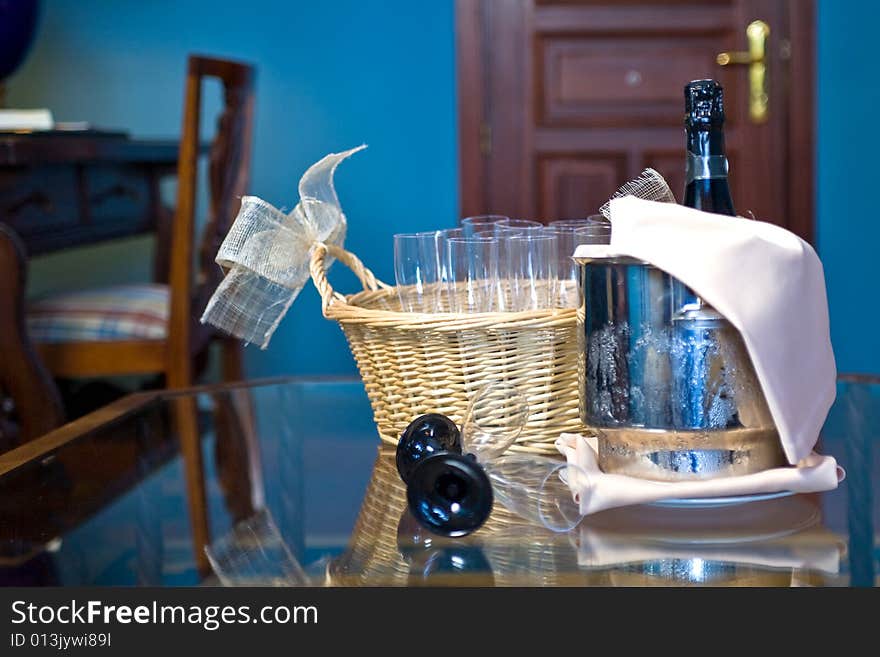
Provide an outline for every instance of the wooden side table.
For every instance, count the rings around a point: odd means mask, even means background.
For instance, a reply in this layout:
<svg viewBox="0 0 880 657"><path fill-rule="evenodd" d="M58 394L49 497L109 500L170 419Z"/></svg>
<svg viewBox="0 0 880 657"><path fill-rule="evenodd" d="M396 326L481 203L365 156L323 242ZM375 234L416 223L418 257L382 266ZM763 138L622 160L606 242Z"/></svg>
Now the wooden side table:
<svg viewBox="0 0 880 657"><path fill-rule="evenodd" d="M160 240L168 236L172 213L162 206L159 190L160 179L177 171L178 143L174 141L131 139L123 133L54 131L27 133L0 133L0 355L0 453L61 425L65 418L56 386L39 359L26 331L24 294L27 277L27 257L137 234L157 232ZM168 271L167 250L158 249L154 265L155 281L164 282Z"/></svg>

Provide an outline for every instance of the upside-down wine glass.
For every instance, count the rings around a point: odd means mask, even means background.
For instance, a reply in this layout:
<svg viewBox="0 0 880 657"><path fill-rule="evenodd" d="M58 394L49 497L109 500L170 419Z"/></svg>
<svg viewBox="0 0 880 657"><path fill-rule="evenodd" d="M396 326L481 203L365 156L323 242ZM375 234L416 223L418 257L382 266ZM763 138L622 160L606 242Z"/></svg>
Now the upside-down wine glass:
<svg viewBox="0 0 880 657"><path fill-rule="evenodd" d="M448 536L463 536L479 528L489 516L495 497L510 511L555 532L570 531L582 519L570 485L578 487L587 475L579 466L542 456L508 452L525 426L529 414L527 402L514 386L502 381L491 381L480 389L470 405L460 436L454 434L447 422L426 423L420 417L405 430L398 447L398 469L407 486L408 508L420 524L435 533ZM428 457L419 459L413 467L407 467L416 446L422 442L433 444ZM438 435L446 438L438 442Z"/></svg>

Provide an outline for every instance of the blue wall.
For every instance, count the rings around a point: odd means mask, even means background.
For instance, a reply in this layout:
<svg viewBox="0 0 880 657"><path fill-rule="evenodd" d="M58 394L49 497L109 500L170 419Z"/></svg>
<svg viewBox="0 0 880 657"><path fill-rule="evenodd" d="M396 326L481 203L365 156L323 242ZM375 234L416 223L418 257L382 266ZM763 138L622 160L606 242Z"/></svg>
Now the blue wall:
<svg viewBox="0 0 880 657"><path fill-rule="evenodd" d="M393 232L451 224L457 213L457 174L453 2L334 0L330 2L212 2L48 0L35 52L11 83L10 101L17 105L50 106L60 120L88 120L101 126L126 128L138 136L178 135L185 56L193 50L254 61L260 69L252 192L282 206L296 202L295 186L301 172L322 154L365 142L371 147L340 167L337 188L350 221L349 247L389 281ZM880 372L880 351L876 256L880 240L880 222L876 217L874 143L866 143L861 131L874 121L880 90L873 62L879 6L868 0L818 1L818 138L817 142L818 248L825 264L832 315L832 335L840 371ZM248 348L251 375L354 371L339 329L321 319L317 296L308 287L280 328L268 352ZM81 268L77 255L43 259L34 269L34 290L78 285L90 278L119 280L120 262L131 277L145 276L148 269L143 241L92 250L100 256ZM335 271L333 278L345 292L354 290L355 282ZM132 248L145 256L132 265Z"/></svg>
<svg viewBox="0 0 880 657"><path fill-rule="evenodd" d="M125 129L138 136L179 136L186 54L203 53L250 61L258 67L256 127L251 192L279 206L293 207L297 200L296 185L304 169L325 154L367 142L369 148L341 165L337 173L337 189L349 222L348 244L382 279L394 281L390 258L393 232L452 225L458 216L453 2L334 0L330 2L224 1L46 0L34 52L9 84L10 105L51 107L58 121L88 120L96 126ZM266 353L249 346L248 368L250 375L356 371L339 327L322 318L318 298L310 284L281 325ZM40 260L32 269L32 292L110 280L144 278L149 272L149 244L143 239ZM331 279L347 292L355 291L356 279L334 272Z"/></svg>
<svg viewBox="0 0 880 657"><path fill-rule="evenodd" d="M870 0L850 0L843 2L821 0L818 4L818 144L817 170L818 249L824 263L831 311L832 338L839 371L853 371L880 374L880 268L880 223L877 158L877 109L880 105L880 79L876 64L877 29L880 24L880 5Z"/></svg>

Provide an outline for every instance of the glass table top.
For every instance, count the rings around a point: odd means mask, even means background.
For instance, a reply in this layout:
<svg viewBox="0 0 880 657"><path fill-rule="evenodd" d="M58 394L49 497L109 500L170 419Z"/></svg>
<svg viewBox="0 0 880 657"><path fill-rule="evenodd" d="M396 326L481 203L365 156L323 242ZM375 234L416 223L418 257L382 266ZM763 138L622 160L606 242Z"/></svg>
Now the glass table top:
<svg viewBox="0 0 880 657"><path fill-rule="evenodd" d="M392 450L380 447L367 396L358 379L313 380L287 379L133 395L0 457L0 585L208 585L224 583L338 585L557 585L870 586L878 583L878 508L873 495L880 478L880 457L873 443L880 434L880 379L841 378L836 401L823 430L819 450L837 458L848 474L837 490L712 508L636 506L589 515L572 533L556 534L518 518L498 504L484 527L466 538L444 539L422 532L406 513L405 488L397 475Z"/></svg>

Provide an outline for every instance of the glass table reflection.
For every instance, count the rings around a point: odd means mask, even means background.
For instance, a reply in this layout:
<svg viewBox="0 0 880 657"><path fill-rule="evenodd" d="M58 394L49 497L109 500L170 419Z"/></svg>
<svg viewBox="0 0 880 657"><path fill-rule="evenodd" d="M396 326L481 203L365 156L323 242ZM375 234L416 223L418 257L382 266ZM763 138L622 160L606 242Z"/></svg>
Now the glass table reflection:
<svg viewBox="0 0 880 657"><path fill-rule="evenodd" d="M359 379L285 379L174 392L136 394L11 452L0 454L0 585L160 585L237 584L525 586L535 585L590 586L710 585L715 586L873 586L878 572L876 484L880 481L880 463L872 442L880 433L880 379L841 377L836 402L823 431L820 449L835 456L848 473L838 490L719 508L628 507L590 516L569 534L556 534L523 521L497 504L487 525L465 539L444 539L424 533L405 511L405 489L396 472L392 451L379 447L368 401ZM192 434L201 448L196 482L183 462L180 446ZM256 565L246 550L256 546L271 557ZM266 571L281 565L286 576L279 579Z"/></svg>

